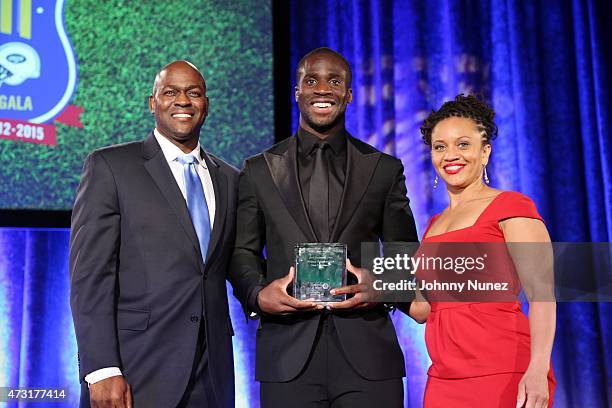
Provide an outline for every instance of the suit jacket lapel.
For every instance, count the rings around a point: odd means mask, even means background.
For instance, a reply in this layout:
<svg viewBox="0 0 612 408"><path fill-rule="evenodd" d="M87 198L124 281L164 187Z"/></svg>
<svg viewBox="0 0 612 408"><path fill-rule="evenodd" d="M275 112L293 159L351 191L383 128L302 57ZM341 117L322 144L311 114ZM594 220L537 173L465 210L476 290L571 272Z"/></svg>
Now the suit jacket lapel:
<svg viewBox="0 0 612 408"><path fill-rule="evenodd" d="M297 164L297 150L296 137L292 136L281 146L287 150L275 149L263 153L264 157L275 185L285 205L292 217L309 241L316 242L316 236L309 220L301 191L298 175Z"/></svg>
<svg viewBox="0 0 612 408"><path fill-rule="evenodd" d="M347 170L343 192L337 220L332 231L331 240L333 242L337 241L340 235L350 220L366 191L378 162L381 154L380 152L362 153L355 145L352 141L352 136L347 136Z"/></svg>
<svg viewBox="0 0 612 408"><path fill-rule="evenodd" d="M208 265L208 261L215 250L221 238L227 211L227 180L225 175L219 170L219 166L214 159L201 149L201 156L205 161L211 177L213 185L215 197L215 217L207 252L207 257L205 265Z"/></svg>
<svg viewBox="0 0 612 408"><path fill-rule="evenodd" d="M167 201L170 207L176 215L181 226L184 230L199 254L200 255L199 242L188 211L186 203L166 160L152 132L147 139L143 142L143 155L145 159L145 167L152 178Z"/></svg>

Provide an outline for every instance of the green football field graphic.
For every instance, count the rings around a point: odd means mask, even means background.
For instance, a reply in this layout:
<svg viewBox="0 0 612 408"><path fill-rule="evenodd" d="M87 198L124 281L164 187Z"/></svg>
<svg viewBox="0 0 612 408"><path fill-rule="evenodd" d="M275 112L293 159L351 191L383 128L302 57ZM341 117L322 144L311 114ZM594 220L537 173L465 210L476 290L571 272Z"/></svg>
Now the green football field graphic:
<svg viewBox="0 0 612 408"><path fill-rule="evenodd" d="M57 146L48 146L0 139L0 208L43 209L71 209L85 156L91 151L103 146L142 139L154 128L154 119L148 108L148 99L156 72L165 64L176 59L186 59L198 66L205 76L210 103L209 114L201 134L201 142L204 148L239 168L245 158L260 151L273 143L272 22L270 1L174 1L152 2L73 0L65 4L65 25L78 62L78 76L77 89L70 103L85 109L81 116L83 129L57 123Z"/></svg>

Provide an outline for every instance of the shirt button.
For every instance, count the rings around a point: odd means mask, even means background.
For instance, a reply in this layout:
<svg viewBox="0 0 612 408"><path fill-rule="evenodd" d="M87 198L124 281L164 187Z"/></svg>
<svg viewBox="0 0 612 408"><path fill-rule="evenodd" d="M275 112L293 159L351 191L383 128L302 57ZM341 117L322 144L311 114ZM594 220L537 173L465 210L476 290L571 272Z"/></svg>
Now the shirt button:
<svg viewBox="0 0 612 408"><path fill-rule="evenodd" d="M196 323L199 321L199 317L195 314L192 314L190 318L191 322Z"/></svg>

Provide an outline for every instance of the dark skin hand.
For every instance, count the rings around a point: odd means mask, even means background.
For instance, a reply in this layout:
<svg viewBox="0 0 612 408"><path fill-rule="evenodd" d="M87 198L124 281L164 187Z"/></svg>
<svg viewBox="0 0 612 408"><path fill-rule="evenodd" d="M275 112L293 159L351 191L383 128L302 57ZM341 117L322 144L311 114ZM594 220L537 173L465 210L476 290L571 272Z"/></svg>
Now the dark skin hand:
<svg viewBox="0 0 612 408"><path fill-rule="evenodd" d="M123 376L113 376L90 385L89 391L90 395L91 408L132 408L133 406L132 395L130 386Z"/></svg>
<svg viewBox="0 0 612 408"><path fill-rule="evenodd" d="M257 299L259 307L263 313L276 315L305 311L321 310L323 306L314 302L304 301L299 300L291 296L287 292L287 288L293 281L295 274L295 270L293 266L285 277L274 280L259 292Z"/></svg>
<svg viewBox="0 0 612 408"><path fill-rule="evenodd" d="M373 288L372 282L373 282L372 274L364 268L359 268L352 265L349 259L347 259L347 270L358 278L358 283L331 290L332 295L349 294L354 294L354 296L344 301L335 303L329 303L328 307L333 310L344 310L351 309L370 308L375 306L379 303L375 301L372 301L376 299L376 292Z"/></svg>

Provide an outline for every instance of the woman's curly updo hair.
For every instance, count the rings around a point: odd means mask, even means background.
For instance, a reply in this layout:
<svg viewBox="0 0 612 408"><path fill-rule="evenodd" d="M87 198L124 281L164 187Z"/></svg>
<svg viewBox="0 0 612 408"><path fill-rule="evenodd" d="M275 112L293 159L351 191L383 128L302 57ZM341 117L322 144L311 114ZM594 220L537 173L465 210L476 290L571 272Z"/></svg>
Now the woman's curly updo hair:
<svg viewBox="0 0 612 408"><path fill-rule="evenodd" d="M459 117L472 119L476 124L479 131L481 132L484 144L490 144L492 140L497 137L498 129L494 121L495 112L485 102L473 95L458 94L454 100L445 102L436 112L434 109L424 121L420 129L424 143L431 147L431 139L433 130L439 122L450 117Z"/></svg>

